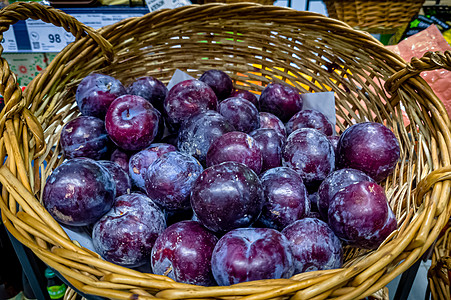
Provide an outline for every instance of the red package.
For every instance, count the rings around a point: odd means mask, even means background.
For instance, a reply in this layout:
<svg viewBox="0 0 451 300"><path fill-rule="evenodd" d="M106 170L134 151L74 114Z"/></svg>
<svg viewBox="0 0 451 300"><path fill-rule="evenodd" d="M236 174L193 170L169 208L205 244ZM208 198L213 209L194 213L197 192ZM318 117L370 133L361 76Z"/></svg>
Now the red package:
<svg viewBox="0 0 451 300"><path fill-rule="evenodd" d="M439 30L435 25L431 25L426 29L402 41L398 45L386 47L399 55L408 62L414 57L420 58L428 51L439 51L443 52L447 50L451 50L451 47L444 38ZM451 91L448 87L451 82L451 72L443 69L431 71L423 72L419 75L426 80L440 100L443 102L449 116L451 116Z"/></svg>

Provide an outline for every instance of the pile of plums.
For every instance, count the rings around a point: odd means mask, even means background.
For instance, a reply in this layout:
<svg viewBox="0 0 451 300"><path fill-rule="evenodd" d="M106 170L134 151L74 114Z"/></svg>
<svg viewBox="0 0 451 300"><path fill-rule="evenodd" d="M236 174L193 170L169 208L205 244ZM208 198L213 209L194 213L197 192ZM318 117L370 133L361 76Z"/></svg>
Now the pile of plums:
<svg viewBox="0 0 451 300"><path fill-rule="evenodd" d="M44 206L60 224L74 226L91 226L94 248L106 260L132 268L149 262L154 273L168 276L180 282L199 285L228 285L258 279L287 278L299 272L336 268L342 265L342 246L346 245L375 250L397 227L397 221L389 205L383 188L378 184L389 176L397 164L400 154L399 144L394 134L382 124L371 122L359 123L349 127L338 138L333 124L319 111L303 109L303 97L295 87L280 83L267 84L259 97L247 90L236 90L230 77L221 70L208 70L198 79L185 80L168 89L161 81L152 77L143 77L126 86L111 76L93 73L80 82L75 97L81 115L65 124L61 131L60 146L65 160L47 179L43 194Z"/></svg>

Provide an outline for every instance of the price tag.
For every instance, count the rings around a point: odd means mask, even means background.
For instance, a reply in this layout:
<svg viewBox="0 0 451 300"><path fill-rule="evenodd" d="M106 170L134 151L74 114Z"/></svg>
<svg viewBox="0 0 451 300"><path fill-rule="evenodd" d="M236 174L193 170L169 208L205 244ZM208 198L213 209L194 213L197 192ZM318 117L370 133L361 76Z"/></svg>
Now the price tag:
<svg viewBox="0 0 451 300"><path fill-rule="evenodd" d="M66 32L63 28L57 27L51 24L48 24L40 20L30 20L26 20L26 22L32 51L41 52L58 52L62 50L66 45L74 41L74 38L71 33Z"/></svg>
<svg viewBox="0 0 451 300"><path fill-rule="evenodd" d="M146 3L150 11L152 12L160 9L169 8L171 9L191 4L189 0L146 0Z"/></svg>
<svg viewBox="0 0 451 300"><path fill-rule="evenodd" d="M26 22L32 50L36 52L59 52L68 44L75 40L74 36L70 33L66 32L63 28L57 27L39 20L27 20ZM105 14L74 14L73 16L83 23L95 29L100 28L104 26L113 24L126 18L142 16L144 14Z"/></svg>
<svg viewBox="0 0 451 300"><path fill-rule="evenodd" d="M18 52L18 49L16 40L13 27L11 25L9 29L9 30L3 33L3 38L1 42L5 52Z"/></svg>

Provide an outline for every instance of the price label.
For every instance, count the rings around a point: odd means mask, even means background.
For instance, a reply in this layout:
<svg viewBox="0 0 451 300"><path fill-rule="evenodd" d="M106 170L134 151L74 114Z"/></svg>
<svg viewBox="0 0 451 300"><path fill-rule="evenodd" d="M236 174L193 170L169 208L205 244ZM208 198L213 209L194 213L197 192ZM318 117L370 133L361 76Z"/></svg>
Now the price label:
<svg viewBox="0 0 451 300"><path fill-rule="evenodd" d="M18 49L16 40L13 27L11 25L9 29L9 30L3 33L3 39L1 40L2 48L3 46L5 52L18 52Z"/></svg>
<svg viewBox="0 0 451 300"><path fill-rule="evenodd" d="M51 24L48 24L40 20L27 20L26 22L32 51L41 52L56 52L60 51L68 44L74 41L74 38L71 33L66 32L63 28L57 27Z"/></svg>
<svg viewBox="0 0 451 300"><path fill-rule="evenodd" d="M191 4L189 0L146 0L146 3L150 11L152 12L160 9L169 8L171 9Z"/></svg>

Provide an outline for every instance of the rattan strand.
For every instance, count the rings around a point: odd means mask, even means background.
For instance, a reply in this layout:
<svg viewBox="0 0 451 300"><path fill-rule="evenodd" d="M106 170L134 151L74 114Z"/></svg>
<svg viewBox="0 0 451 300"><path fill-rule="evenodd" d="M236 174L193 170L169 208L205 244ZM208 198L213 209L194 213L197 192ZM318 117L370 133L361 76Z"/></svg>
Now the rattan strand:
<svg viewBox="0 0 451 300"><path fill-rule="evenodd" d="M13 235L46 263L57 270L80 292L118 299L192 298L215 299L337 299L363 298L376 292L412 265L432 245L451 215L450 190L451 143L450 120L442 104L418 73L422 71L450 67L449 53L428 54L423 58L407 64L397 55L389 51L367 33L355 30L344 23L318 14L279 7L246 3L193 5L172 10L162 10L137 18L133 18L93 31L71 19L70 27L79 38L68 46L30 83L22 94L6 61L0 58L1 70L0 92L5 96L6 106L0 116L0 128L3 132L0 142L0 159L8 158L0 170L0 181L3 186L0 207L4 224ZM259 92L271 81L291 83L303 92L334 91L336 99L337 127L339 133L352 124L369 120L382 123L391 128L400 141L401 159L393 173L383 184L400 226L377 250L369 251L346 247L344 269L299 274L288 280L259 281L227 287L201 287L178 283L166 277L143 273L109 263L69 238L41 205L42 188L53 169L64 161L58 143L62 125L80 114L74 102L75 89L82 78L92 72L101 72L115 76L126 84L141 76L152 75L167 83L175 70L180 69L195 77L212 68L222 69L230 75L236 87ZM67 14L35 3L15 3L0 12L0 31L4 31L15 21L37 16L58 26L67 24ZM407 114L408 122L403 121L402 110ZM114 52L113 61L107 58ZM89 34L82 37L81 30Z"/></svg>

